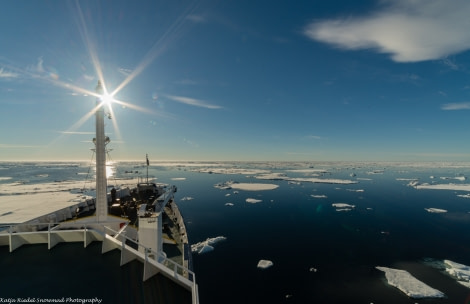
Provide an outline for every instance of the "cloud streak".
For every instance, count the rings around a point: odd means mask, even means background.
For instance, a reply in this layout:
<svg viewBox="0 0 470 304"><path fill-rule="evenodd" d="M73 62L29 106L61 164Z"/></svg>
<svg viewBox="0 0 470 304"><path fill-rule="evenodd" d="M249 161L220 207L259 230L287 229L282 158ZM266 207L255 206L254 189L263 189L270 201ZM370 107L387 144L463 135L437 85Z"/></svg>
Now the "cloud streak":
<svg viewBox="0 0 470 304"><path fill-rule="evenodd" d="M465 51L470 49L470 20L468 16L470 12L470 2L466 0L443 1L439 0L382 0L380 10L367 16L361 17L342 18L312 22L305 27L304 34L311 39L333 45L341 49L352 50L371 49L381 53L390 54L391 59L396 62L416 62L430 60L442 59L449 55Z"/></svg>
<svg viewBox="0 0 470 304"><path fill-rule="evenodd" d="M19 77L19 74L7 71L6 71L2 68L0 68L0 78L15 78Z"/></svg>
<svg viewBox="0 0 470 304"><path fill-rule="evenodd" d="M166 97L174 101L193 106L206 108L211 109L221 109L222 107L217 105L213 105L201 100L196 99L187 97L170 95L166 95Z"/></svg>
<svg viewBox="0 0 470 304"><path fill-rule="evenodd" d="M470 102L465 102L461 103L450 103L442 105L441 109L444 110L469 110L470 108Z"/></svg>

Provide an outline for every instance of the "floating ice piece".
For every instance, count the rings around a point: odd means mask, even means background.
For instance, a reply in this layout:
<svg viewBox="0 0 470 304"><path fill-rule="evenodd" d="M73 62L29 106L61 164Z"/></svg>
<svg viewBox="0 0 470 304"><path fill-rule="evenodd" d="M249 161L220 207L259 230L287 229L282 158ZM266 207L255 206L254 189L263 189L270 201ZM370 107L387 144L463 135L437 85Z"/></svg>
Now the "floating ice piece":
<svg viewBox="0 0 470 304"><path fill-rule="evenodd" d="M222 236L218 236L214 238L208 238L204 241L196 243L191 245L191 252L201 254L212 251L215 248L212 246L221 241L226 240L226 237Z"/></svg>
<svg viewBox="0 0 470 304"><path fill-rule="evenodd" d="M466 198L470 198L470 194L466 194L462 195L456 195L459 197Z"/></svg>
<svg viewBox="0 0 470 304"><path fill-rule="evenodd" d="M273 262L269 260L263 260L263 259L259 261L257 267L262 269L266 269L272 266L273 266Z"/></svg>
<svg viewBox="0 0 470 304"><path fill-rule="evenodd" d="M470 288L470 266L458 263L448 260L444 260L444 262L446 266L446 272L450 274L453 277L461 284L469 288Z"/></svg>
<svg viewBox="0 0 470 304"><path fill-rule="evenodd" d="M227 206L234 206L234 204L229 202L229 203L224 204Z"/></svg>
<svg viewBox="0 0 470 304"><path fill-rule="evenodd" d="M364 189L346 189L347 191L354 192L364 192Z"/></svg>
<svg viewBox="0 0 470 304"><path fill-rule="evenodd" d="M327 198L327 196L325 195L311 195L311 197L316 198Z"/></svg>
<svg viewBox="0 0 470 304"><path fill-rule="evenodd" d="M411 182L407 185L418 189L425 189L444 190L465 191L470 191L470 184L451 184L453 183L447 184L431 184L433 185L426 183L420 184L417 182Z"/></svg>
<svg viewBox="0 0 470 304"><path fill-rule="evenodd" d="M195 198L191 197L187 196L189 197L184 197L180 200L185 201L193 200Z"/></svg>
<svg viewBox="0 0 470 304"><path fill-rule="evenodd" d="M231 195L232 194L228 193L225 195L227 197Z"/></svg>
<svg viewBox="0 0 470 304"><path fill-rule="evenodd" d="M286 179L289 181L306 182L317 183L336 184L355 184L359 182L350 180L335 179L331 179L313 178L290 178Z"/></svg>
<svg viewBox="0 0 470 304"><path fill-rule="evenodd" d="M178 181L182 181L187 179L184 177L174 177L176 178L171 178L171 180Z"/></svg>
<svg viewBox="0 0 470 304"><path fill-rule="evenodd" d="M234 189L250 191L258 191L269 190L273 190L279 187L279 185L273 184L253 183L235 183L230 186Z"/></svg>
<svg viewBox="0 0 470 304"><path fill-rule="evenodd" d="M389 284L397 288L407 295L411 298L441 298L445 296L445 294L438 290L433 288L413 277L410 273L404 270L390 268L377 266L376 269L385 272L385 276Z"/></svg>
<svg viewBox="0 0 470 304"><path fill-rule="evenodd" d="M427 211L431 213L445 213L448 211L444 209L432 208L423 208Z"/></svg>
<svg viewBox="0 0 470 304"><path fill-rule="evenodd" d="M446 180L454 179L456 180L465 181L466 179L466 177L464 176L459 176L455 177L440 177L441 179Z"/></svg>
<svg viewBox="0 0 470 304"><path fill-rule="evenodd" d="M310 272L316 272L319 270L315 269L317 268L311 267L309 269Z"/></svg>
<svg viewBox="0 0 470 304"><path fill-rule="evenodd" d="M256 179L269 180L283 180L287 178L285 174L283 173L267 173L269 174L264 174L255 176Z"/></svg>
<svg viewBox="0 0 470 304"><path fill-rule="evenodd" d="M247 198L246 201L247 203L251 203L253 204L258 203L263 201L261 200L260 200L252 198Z"/></svg>
<svg viewBox="0 0 470 304"><path fill-rule="evenodd" d="M335 210L339 212L346 211L350 211L355 208L355 205L352 205L344 203L334 203L331 205L337 209Z"/></svg>

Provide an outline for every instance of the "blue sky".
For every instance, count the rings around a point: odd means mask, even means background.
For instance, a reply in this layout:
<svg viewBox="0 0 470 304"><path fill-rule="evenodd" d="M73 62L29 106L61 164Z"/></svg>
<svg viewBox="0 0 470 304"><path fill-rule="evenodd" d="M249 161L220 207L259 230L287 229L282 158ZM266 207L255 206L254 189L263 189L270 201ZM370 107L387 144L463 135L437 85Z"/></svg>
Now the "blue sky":
<svg viewBox="0 0 470 304"><path fill-rule="evenodd" d="M109 93L115 92L111 120L106 120L106 130L111 140L112 160L145 159L145 153L152 160L198 160L355 161L468 161L470 157L469 125L470 93L470 2L464 0L294 1L3 1L0 13L1 38L0 59L0 160L85 160L90 158L94 128L94 116L90 115L95 103L93 92L98 80L102 78Z"/></svg>

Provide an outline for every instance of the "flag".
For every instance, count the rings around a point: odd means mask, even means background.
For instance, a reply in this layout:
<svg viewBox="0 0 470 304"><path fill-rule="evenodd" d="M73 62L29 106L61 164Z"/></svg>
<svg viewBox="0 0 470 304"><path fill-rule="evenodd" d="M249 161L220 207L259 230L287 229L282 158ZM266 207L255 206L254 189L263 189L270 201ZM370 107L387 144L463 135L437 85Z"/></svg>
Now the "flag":
<svg viewBox="0 0 470 304"><path fill-rule="evenodd" d="M148 167L149 165L149 163L148 154L146 154L146 161Z"/></svg>

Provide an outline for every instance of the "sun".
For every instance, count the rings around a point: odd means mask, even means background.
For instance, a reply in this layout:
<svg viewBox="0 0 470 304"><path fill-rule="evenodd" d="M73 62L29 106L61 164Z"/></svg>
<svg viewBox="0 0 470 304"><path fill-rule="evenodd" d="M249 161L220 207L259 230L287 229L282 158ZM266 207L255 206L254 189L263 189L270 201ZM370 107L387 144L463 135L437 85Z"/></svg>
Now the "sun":
<svg viewBox="0 0 470 304"><path fill-rule="evenodd" d="M116 102L115 101L114 97L110 94L104 93L106 94L101 95L100 98L103 104L104 105L110 107L112 103Z"/></svg>

